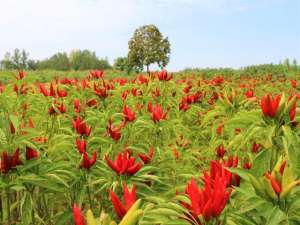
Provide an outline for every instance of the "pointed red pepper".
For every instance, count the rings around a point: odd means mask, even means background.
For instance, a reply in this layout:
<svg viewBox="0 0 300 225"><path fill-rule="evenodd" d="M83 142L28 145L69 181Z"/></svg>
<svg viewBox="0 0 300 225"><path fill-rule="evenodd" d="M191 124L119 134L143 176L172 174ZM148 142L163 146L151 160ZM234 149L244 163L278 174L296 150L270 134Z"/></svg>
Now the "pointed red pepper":
<svg viewBox="0 0 300 225"><path fill-rule="evenodd" d="M261 108L263 112L264 116L272 118L276 117L277 112L279 104L281 99L281 95L278 95L273 98L268 94L261 98Z"/></svg>
<svg viewBox="0 0 300 225"><path fill-rule="evenodd" d="M73 208L73 217L75 225L86 225L85 219L84 218L79 207L74 203Z"/></svg>
<svg viewBox="0 0 300 225"><path fill-rule="evenodd" d="M138 153L138 155L140 158L144 163L145 164L149 164L153 158L154 154L154 149L152 146L149 150L148 154Z"/></svg>
<svg viewBox="0 0 300 225"><path fill-rule="evenodd" d="M85 152L86 152L86 145L87 143L85 139L82 139L82 140L79 138L77 138L76 141L76 146L79 152L82 154Z"/></svg>
<svg viewBox="0 0 300 225"><path fill-rule="evenodd" d="M39 157L39 155L38 151L31 148L27 146L26 149L26 154L25 152L26 158L26 160L29 160L34 159Z"/></svg>
<svg viewBox="0 0 300 225"><path fill-rule="evenodd" d="M91 127L87 126L86 122L84 122L78 115L76 120L72 120L73 127L75 128L76 132L82 136L89 136L91 132Z"/></svg>
<svg viewBox="0 0 300 225"><path fill-rule="evenodd" d="M135 114L131 109L129 106L124 105L123 108L123 113L125 120L125 121L130 122L135 120Z"/></svg>
<svg viewBox="0 0 300 225"><path fill-rule="evenodd" d="M166 116L167 112L164 113L162 108L160 104L156 104L154 107L150 107L152 108L151 117L154 122L155 123L156 123L166 118Z"/></svg>
<svg viewBox="0 0 300 225"><path fill-rule="evenodd" d="M279 196L281 192L281 187L280 185L275 178L273 178L269 172L266 172L265 175L270 181L271 183L271 185L276 194Z"/></svg>
<svg viewBox="0 0 300 225"><path fill-rule="evenodd" d="M49 95L49 93L47 89L45 88L45 84L43 83L39 83L39 88L41 93L46 97L50 96Z"/></svg>
<svg viewBox="0 0 300 225"><path fill-rule="evenodd" d="M137 163L135 163L135 157L129 155L128 151L126 150L125 149L122 155L122 153L118 153L114 163L108 156L105 156L105 159L108 165L112 169L119 175L126 174L130 175L134 175L136 173L140 170L142 166L141 162Z"/></svg>
<svg viewBox="0 0 300 225"><path fill-rule="evenodd" d="M67 91L66 90L62 90L57 87L57 93L59 97L63 98L67 96Z"/></svg>
<svg viewBox="0 0 300 225"><path fill-rule="evenodd" d="M122 219L128 211L133 204L135 203L136 199L136 187L134 184L130 193L129 189L127 187L125 182L123 182L123 195L124 203L122 202L121 201L117 195L112 191L110 191L110 195L112 203L114 207L116 213L120 220L121 219Z"/></svg>
<svg viewBox="0 0 300 225"><path fill-rule="evenodd" d="M118 141L121 137L121 129L123 128L124 124L122 124L118 127L114 127L111 119L109 119L108 123L107 130L109 134L112 138L113 140Z"/></svg>
<svg viewBox="0 0 300 225"><path fill-rule="evenodd" d="M97 154L96 152L93 152L91 159L89 159L87 154L85 150L82 155L83 157L80 167L80 168L89 170L96 162Z"/></svg>
<svg viewBox="0 0 300 225"><path fill-rule="evenodd" d="M75 112L80 113L81 107L80 108L81 103L80 105L80 100L79 99L75 99L74 102L74 108Z"/></svg>

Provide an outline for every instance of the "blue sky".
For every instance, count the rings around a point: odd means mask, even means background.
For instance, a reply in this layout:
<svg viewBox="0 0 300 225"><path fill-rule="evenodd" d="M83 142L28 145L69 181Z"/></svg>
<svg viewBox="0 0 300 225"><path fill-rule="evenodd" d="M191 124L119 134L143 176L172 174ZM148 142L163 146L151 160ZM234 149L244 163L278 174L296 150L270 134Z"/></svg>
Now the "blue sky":
<svg viewBox="0 0 300 225"><path fill-rule="evenodd" d="M287 57L296 59L300 64L300 0L41 0L0 0L0 57L2 58L6 51L11 51L15 48L27 49L32 59L43 59L59 51L69 52L73 49L89 49L95 51L99 57L107 56L110 61L119 56L126 56L128 49L128 41L137 27L147 24L155 24L165 36L168 36L171 44L171 58L167 70L178 70L187 67L239 67L252 64L271 63L277 63Z"/></svg>

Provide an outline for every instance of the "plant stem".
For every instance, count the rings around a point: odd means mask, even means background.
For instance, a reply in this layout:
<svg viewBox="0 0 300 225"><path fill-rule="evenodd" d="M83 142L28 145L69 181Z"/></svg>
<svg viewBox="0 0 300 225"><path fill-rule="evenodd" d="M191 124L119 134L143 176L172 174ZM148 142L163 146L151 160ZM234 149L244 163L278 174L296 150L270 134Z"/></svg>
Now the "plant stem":
<svg viewBox="0 0 300 225"><path fill-rule="evenodd" d="M89 202L92 212L94 209L93 202L91 196L89 184L88 179L88 173L86 170L84 173L86 185L87 192L89 200Z"/></svg>
<svg viewBox="0 0 300 225"><path fill-rule="evenodd" d="M9 225L10 223L10 197L9 190L10 189L6 188L6 194L7 200L6 198L7 202L7 221Z"/></svg>

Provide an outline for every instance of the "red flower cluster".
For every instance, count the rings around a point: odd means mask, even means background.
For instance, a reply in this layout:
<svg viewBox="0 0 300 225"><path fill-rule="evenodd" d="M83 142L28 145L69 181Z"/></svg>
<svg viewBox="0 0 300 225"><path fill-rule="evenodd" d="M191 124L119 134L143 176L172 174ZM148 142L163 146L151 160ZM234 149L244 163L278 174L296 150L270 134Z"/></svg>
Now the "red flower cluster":
<svg viewBox="0 0 300 225"><path fill-rule="evenodd" d="M202 93L201 92L197 92L193 94L189 94L183 97L180 104L179 105L179 109L183 111L187 111L190 107L190 104L198 102L202 96Z"/></svg>
<svg viewBox="0 0 300 225"><path fill-rule="evenodd" d="M123 114L126 122L130 122L134 121L136 117L135 118L135 114L129 106L124 105L123 108Z"/></svg>
<svg viewBox="0 0 300 225"><path fill-rule="evenodd" d="M202 215L205 221L209 221L212 217L217 218L221 213L224 209L230 197L231 189L227 190L227 184L226 177L221 175L220 173L217 173L215 178L213 181L210 176L203 177L204 185L200 190L198 187L196 182L193 177L190 182L187 186L185 192L191 201L191 205L184 203L182 204L189 210L194 221L197 221L197 224L201 225L201 221L199 220L198 216Z"/></svg>
<svg viewBox="0 0 300 225"><path fill-rule="evenodd" d="M85 139L81 139L79 136L76 140L76 146L78 150L78 151L82 156L82 160L80 166L80 168L89 170L96 162L97 157L97 153L95 152L93 152L92 156L89 160L86 148L87 144L87 141Z"/></svg>
<svg viewBox="0 0 300 225"><path fill-rule="evenodd" d="M15 91L17 95L20 94L24 95L28 93L27 92L29 88L26 84L27 83L22 83L19 88L17 84L14 84L13 90Z"/></svg>
<svg viewBox="0 0 300 225"><path fill-rule="evenodd" d="M163 110L160 104L156 104L153 108L151 100L148 104L148 112L152 113L151 114L151 118L154 122L155 123L156 123L164 119L166 119L167 112L163 112Z"/></svg>
<svg viewBox="0 0 300 225"><path fill-rule="evenodd" d="M94 70L90 71L90 76L91 78L100 79L100 78L103 79L104 77L104 71L100 70Z"/></svg>
<svg viewBox="0 0 300 225"><path fill-rule="evenodd" d="M108 84L103 81L105 80L102 80L102 85L98 84L97 85L95 81L93 87L94 87L94 91L95 95L97 95L99 97L104 99L105 98L109 96L108 90L113 89L114 89L114 86L112 84Z"/></svg>
<svg viewBox="0 0 300 225"><path fill-rule="evenodd" d="M219 146L218 146L216 150L217 151L217 155L219 158L223 158L226 152L224 145L223 144Z"/></svg>
<svg viewBox="0 0 300 225"><path fill-rule="evenodd" d="M234 186L239 186L240 182L240 178L237 174L233 174L226 168L236 168L238 165L238 157L236 157L230 156L226 162L226 160L222 160L222 162L212 160L210 163L210 176L212 180L216 180L215 179L217 175L218 174L222 175L221 176L226 178L226 182L227 186L236 185Z"/></svg>
<svg viewBox="0 0 300 225"><path fill-rule="evenodd" d="M172 74L168 74L167 71L164 70L160 72L156 75L159 80L162 81L168 81L172 79L173 77L173 75Z"/></svg>
<svg viewBox="0 0 300 225"><path fill-rule="evenodd" d="M26 151L25 156L26 156L26 160L29 160L34 159L39 157L39 155L38 151L35 150L29 147L26 147Z"/></svg>
<svg viewBox="0 0 300 225"><path fill-rule="evenodd" d="M22 163L19 158L20 153L19 149L16 149L16 150L12 156L9 155L7 151L3 151L2 154L0 164L0 169L3 174L5 174L9 172L9 171L17 166L22 164Z"/></svg>
<svg viewBox="0 0 300 225"><path fill-rule="evenodd" d="M250 98L254 97L254 91L251 89L250 89L245 92L245 96L248 98Z"/></svg>
<svg viewBox="0 0 300 225"><path fill-rule="evenodd" d="M21 70L22 71L18 71L18 73L16 77L17 80L21 80L27 75L26 72Z"/></svg>
<svg viewBox="0 0 300 225"><path fill-rule="evenodd" d="M118 141L121 137L121 130L124 126L125 124L123 121L118 127L114 127L114 126L111 119L109 119L107 129L108 134L110 135L113 140Z"/></svg>
<svg viewBox="0 0 300 225"><path fill-rule="evenodd" d="M49 92L46 88L44 83L40 83L39 85L40 91L43 95L47 97L49 96L57 98L56 97L58 96L62 98L66 97L67 96L67 92L66 90L62 90L57 87L55 91L55 88L53 83L50 84L50 88Z"/></svg>
<svg viewBox="0 0 300 225"><path fill-rule="evenodd" d="M257 153L259 150L261 146L261 145L256 143L255 141L252 146L252 151L253 153Z"/></svg>
<svg viewBox="0 0 300 225"><path fill-rule="evenodd" d="M261 108L263 112L264 116L272 118L276 117L276 116L278 109L279 104L281 99L281 95L278 95L273 98L268 94L261 98Z"/></svg>
<svg viewBox="0 0 300 225"><path fill-rule="evenodd" d="M136 173L140 170L142 166L141 162L135 163L136 158L130 155L129 151L125 149L123 153L118 153L115 162L114 162L107 156L105 156L105 159L108 165L119 175L126 174L130 175L134 175Z"/></svg>
<svg viewBox="0 0 300 225"><path fill-rule="evenodd" d="M145 164L149 164L153 158L154 154L154 148L152 147L148 150L150 151L146 154L140 153L138 153L138 155L143 162Z"/></svg>
<svg viewBox="0 0 300 225"><path fill-rule="evenodd" d="M56 112L55 108L58 109L58 110L60 113L64 113L66 112L66 108L63 102L59 103L55 100L54 100L53 104L49 109L49 114L52 115L56 114L57 110ZM55 107L54 106L55 104Z"/></svg>
<svg viewBox="0 0 300 225"><path fill-rule="evenodd" d="M83 158L81 163L80 168L89 170L96 162L97 157L97 153L95 152L93 152L92 157L89 159L86 151L85 150L82 154Z"/></svg>
<svg viewBox="0 0 300 225"><path fill-rule="evenodd" d="M222 76L218 76L214 77L211 81L211 84L215 86L220 86L224 81L224 77Z"/></svg>
<svg viewBox="0 0 300 225"><path fill-rule="evenodd" d="M74 109L76 113L80 113L81 109L81 104L79 99L74 99Z"/></svg>
<svg viewBox="0 0 300 225"><path fill-rule="evenodd" d="M81 116L77 116L77 119L76 120L72 120L72 123L74 128L79 135L84 136L89 136L91 132L91 127L87 126L86 122L83 121L80 117Z"/></svg>
<svg viewBox="0 0 300 225"><path fill-rule="evenodd" d="M297 101L295 101L292 106L289 113L289 118L291 122L293 122L295 118L296 115ZM288 100L288 103L291 101L294 96L292 95L291 95Z"/></svg>
<svg viewBox="0 0 300 225"><path fill-rule="evenodd" d="M81 140L79 137L76 139L76 146L79 152L79 153L83 154L86 150L87 141L84 139Z"/></svg>
<svg viewBox="0 0 300 225"><path fill-rule="evenodd" d="M290 79L291 85L293 88L297 88L297 80L292 79L291 81Z"/></svg>
<svg viewBox="0 0 300 225"><path fill-rule="evenodd" d="M125 182L123 182L123 195L124 203L122 202L121 201L117 195L112 191L110 191L110 195L112 203L114 207L116 213L119 218L122 219L128 211L133 204L135 203L136 199L136 187L134 184L130 193Z"/></svg>
<svg viewBox="0 0 300 225"><path fill-rule="evenodd" d="M74 203L73 208L73 217L75 225L86 225L86 222L83 216L79 207Z"/></svg>
<svg viewBox="0 0 300 225"><path fill-rule="evenodd" d="M86 104L88 107L92 107L97 105L97 100L95 99L89 99L86 103Z"/></svg>
<svg viewBox="0 0 300 225"><path fill-rule="evenodd" d="M268 180L269 180L274 191L277 195L278 196L279 196L282 190L281 183L280 181L279 181L275 178L268 172L266 172L265 175ZM286 160L284 160L281 165L279 171L279 172L282 177L285 169L286 164Z"/></svg>
<svg viewBox="0 0 300 225"><path fill-rule="evenodd" d="M91 132L91 127L87 126L87 125L80 117L78 115L76 120L72 120L73 127L74 127L78 135L82 136L81 137L77 137L76 142L76 146L79 152L82 156L82 160L80 166L80 168L89 170L96 162L97 157L97 153L95 152L93 152L93 153L90 159L89 159L86 148L87 144L87 142L84 138L89 136Z"/></svg>

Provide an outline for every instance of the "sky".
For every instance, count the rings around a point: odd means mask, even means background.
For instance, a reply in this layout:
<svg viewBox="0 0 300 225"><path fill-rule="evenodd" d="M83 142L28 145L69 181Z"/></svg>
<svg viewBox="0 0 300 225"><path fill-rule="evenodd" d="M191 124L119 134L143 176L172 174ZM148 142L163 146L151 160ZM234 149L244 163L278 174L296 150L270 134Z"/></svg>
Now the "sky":
<svg viewBox="0 0 300 225"><path fill-rule="evenodd" d="M275 63L282 61L286 58L295 59L300 63L300 0L0 0L0 59L7 52L16 48L23 49L29 52L29 57L33 59L44 59L58 52L69 52L74 49L88 49L96 52L97 56L101 58L107 57L112 64L116 57L128 55L128 41L139 26L150 24L156 25L164 36L168 36L171 46L171 52L170 61L166 69L174 71L190 67L232 67L237 68L252 64Z"/></svg>

